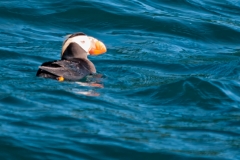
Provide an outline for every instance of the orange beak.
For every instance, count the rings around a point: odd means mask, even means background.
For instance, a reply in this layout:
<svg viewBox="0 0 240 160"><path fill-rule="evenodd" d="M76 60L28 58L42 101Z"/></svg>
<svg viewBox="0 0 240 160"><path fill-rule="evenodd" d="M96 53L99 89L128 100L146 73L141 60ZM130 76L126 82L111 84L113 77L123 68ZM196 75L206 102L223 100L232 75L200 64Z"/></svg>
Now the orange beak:
<svg viewBox="0 0 240 160"><path fill-rule="evenodd" d="M106 47L102 42L95 39L92 44L92 46L89 52L91 56L92 55L99 55L105 53L107 51Z"/></svg>

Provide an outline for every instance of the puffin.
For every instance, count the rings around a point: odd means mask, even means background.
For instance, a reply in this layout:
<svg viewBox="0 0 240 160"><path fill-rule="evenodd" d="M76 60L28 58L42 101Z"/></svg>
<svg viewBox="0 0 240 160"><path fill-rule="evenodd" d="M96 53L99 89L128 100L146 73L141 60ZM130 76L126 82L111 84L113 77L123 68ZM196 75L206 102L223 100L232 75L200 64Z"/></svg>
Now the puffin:
<svg viewBox="0 0 240 160"><path fill-rule="evenodd" d="M36 76L46 78L55 79L59 81L65 81L63 80L73 81L77 81L83 78L88 75L94 74L96 73L96 69L93 63L88 59L87 55L92 55L96 56L104 53L107 51L106 47L103 42L102 42L95 38L87 35L81 32L77 32L69 35L67 37L63 43L61 53L61 59L43 63L39 68L36 74Z"/></svg>

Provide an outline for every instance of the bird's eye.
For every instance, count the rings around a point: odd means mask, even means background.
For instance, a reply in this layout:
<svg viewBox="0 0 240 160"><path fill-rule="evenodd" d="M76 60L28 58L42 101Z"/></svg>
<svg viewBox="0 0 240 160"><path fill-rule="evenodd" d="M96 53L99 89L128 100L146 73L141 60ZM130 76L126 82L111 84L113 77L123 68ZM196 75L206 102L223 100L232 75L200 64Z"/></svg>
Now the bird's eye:
<svg viewBox="0 0 240 160"><path fill-rule="evenodd" d="M81 43L85 43L85 41L81 41Z"/></svg>

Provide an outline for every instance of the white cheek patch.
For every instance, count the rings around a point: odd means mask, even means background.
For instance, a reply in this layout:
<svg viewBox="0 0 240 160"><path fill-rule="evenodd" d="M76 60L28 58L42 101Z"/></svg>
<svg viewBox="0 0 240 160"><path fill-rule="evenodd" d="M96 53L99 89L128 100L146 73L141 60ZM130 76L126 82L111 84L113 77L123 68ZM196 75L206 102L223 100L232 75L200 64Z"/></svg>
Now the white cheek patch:
<svg viewBox="0 0 240 160"><path fill-rule="evenodd" d="M74 42L76 43L81 47L89 54L89 50L91 45L91 43L88 37L89 36L82 35L81 36L77 36L72 38L69 38L64 44L62 48L62 55L63 53L66 49L70 43Z"/></svg>

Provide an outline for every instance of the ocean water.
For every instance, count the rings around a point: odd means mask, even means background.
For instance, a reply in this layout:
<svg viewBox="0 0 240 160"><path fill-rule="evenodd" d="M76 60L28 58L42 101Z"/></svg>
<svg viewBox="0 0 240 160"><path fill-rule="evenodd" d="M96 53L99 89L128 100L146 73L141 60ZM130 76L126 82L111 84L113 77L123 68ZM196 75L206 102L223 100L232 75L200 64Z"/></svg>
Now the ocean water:
<svg viewBox="0 0 240 160"><path fill-rule="evenodd" d="M0 52L1 57L0 88L0 159L65 159L112 159L203 160L240 160L240 69L239 65L240 51L240 0L90 0L48 1L30 0L21 1L15 0L8 1L2 0L0 4L0 35L1 39ZM95 57L89 57L96 67L99 77L88 77L79 82L60 82L53 80L35 77L38 66L45 62L59 59L64 36L75 32L82 32L99 39L105 43L108 49L106 54ZM98 86L92 86L95 82Z"/></svg>

